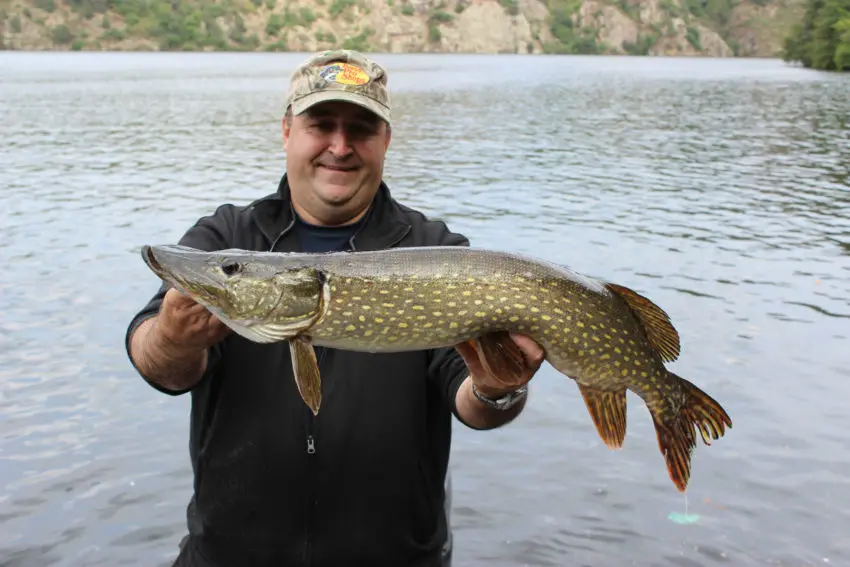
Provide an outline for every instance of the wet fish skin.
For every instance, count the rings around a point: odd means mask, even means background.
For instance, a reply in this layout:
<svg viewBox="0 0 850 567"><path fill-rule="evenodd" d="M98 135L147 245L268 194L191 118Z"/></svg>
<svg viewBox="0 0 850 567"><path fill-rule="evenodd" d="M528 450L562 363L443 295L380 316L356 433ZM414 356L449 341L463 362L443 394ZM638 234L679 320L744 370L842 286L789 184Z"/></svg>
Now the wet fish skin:
<svg viewBox="0 0 850 567"><path fill-rule="evenodd" d="M622 447L626 429L626 389L636 393L648 406L670 477L680 491L687 489L697 430L706 444L723 436L732 419L717 402L693 384L666 369L663 363L675 360L680 352L679 336L666 313L649 300L626 287L581 275L564 267L515 254L462 247L402 248L372 252L313 254L250 252L238 250L204 252L173 246L145 247L142 254L150 268L203 303L237 332L260 343L288 339L302 370L295 373L300 392L315 392L307 402L317 413L320 394L318 371L299 376L310 359L303 350L311 344L350 350L392 352L451 346L467 340L477 341L495 369L508 366L496 353L511 346L499 342L507 331L531 336L545 349L547 361L558 371L575 380L600 437L610 449Z"/></svg>

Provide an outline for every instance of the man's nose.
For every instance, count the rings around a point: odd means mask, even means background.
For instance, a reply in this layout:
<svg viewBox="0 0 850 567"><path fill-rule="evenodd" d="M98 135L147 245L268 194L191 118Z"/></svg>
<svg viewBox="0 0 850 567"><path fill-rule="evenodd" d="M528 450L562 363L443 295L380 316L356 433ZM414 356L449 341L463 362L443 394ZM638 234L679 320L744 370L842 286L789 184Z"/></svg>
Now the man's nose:
<svg viewBox="0 0 850 567"><path fill-rule="evenodd" d="M331 135L329 150L332 154L338 157L344 157L348 155L353 151L348 137L344 128L336 128Z"/></svg>

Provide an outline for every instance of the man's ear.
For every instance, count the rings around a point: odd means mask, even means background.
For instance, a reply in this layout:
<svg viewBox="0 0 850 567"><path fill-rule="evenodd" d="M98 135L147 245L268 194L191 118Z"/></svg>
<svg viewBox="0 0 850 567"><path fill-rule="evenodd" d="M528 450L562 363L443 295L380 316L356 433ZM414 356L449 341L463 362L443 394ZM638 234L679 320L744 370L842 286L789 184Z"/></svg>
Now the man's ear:
<svg viewBox="0 0 850 567"><path fill-rule="evenodd" d="M290 135L291 126L287 120L285 116L284 116L281 122L282 127L283 147L285 151L288 149L288 143Z"/></svg>

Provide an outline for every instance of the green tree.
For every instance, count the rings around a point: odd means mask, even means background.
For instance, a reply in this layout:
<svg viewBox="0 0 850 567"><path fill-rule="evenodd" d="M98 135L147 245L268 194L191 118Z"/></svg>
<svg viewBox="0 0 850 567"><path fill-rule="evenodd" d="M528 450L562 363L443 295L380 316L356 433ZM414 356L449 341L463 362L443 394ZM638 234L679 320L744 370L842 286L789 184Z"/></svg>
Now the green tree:
<svg viewBox="0 0 850 567"><path fill-rule="evenodd" d="M808 0L802 21L795 26L790 34L784 41L782 57L787 62L798 62L808 68L835 71L850 71L850 0Z"/></svg>

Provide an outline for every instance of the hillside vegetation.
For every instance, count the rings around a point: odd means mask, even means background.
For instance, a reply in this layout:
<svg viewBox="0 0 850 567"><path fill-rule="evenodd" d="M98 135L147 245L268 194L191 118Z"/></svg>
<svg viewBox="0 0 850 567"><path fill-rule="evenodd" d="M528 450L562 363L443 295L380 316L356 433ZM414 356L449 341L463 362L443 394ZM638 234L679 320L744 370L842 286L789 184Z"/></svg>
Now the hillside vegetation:
<svg viewBox="0 0 850 567"><path fill-rule="evenodd" d="M850 71L850 0L808 0L802 22L795 25L789 38L785 41L783 57L786 61L800 62L804 66L821 70L829 70Z"/></svg>
<svg viewBox="0 0 850 567"><path fill-rule="evenodd" d="M338 46L368 51L397 52L644 54L652 55L778 56L794 21L803 15L799 0L309 0L0 0L0 44L5 49L32 50L231 50L310 51Z"/></svg>

